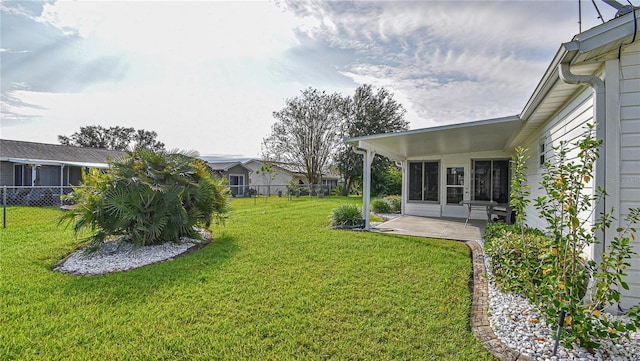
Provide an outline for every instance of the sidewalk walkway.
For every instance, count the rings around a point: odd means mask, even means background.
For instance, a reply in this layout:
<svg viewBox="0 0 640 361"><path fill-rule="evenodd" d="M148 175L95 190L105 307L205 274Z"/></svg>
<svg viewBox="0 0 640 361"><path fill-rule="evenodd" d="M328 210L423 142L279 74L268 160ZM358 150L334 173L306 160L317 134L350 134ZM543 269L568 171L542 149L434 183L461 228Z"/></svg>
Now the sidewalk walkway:
<svg viewBox="0 0 640 361"><path fill-rule="evenodd" d="M374 231L383 232L405 235L464 241L470 241L482 239L485 221L471 220L465 227L464 219L446 218L432 218L413 216L400 216L377 225L370 230Z"/></svg>

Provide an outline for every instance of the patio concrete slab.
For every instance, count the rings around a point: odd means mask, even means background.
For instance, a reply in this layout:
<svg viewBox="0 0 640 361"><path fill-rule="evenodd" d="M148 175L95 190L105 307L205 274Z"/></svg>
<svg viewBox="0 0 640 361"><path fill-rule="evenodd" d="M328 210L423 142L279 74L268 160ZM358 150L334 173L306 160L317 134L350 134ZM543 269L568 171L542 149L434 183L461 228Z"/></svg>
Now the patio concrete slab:
<svg viewBox="0 0 640 361"><path fill-rule="evenodd" d="M465 219L445 218L431 218L405 215L387 221L372 227L372 231L414 236L463 241L470 241L482 239L485 221L472 220L465 226Z"/></svg>

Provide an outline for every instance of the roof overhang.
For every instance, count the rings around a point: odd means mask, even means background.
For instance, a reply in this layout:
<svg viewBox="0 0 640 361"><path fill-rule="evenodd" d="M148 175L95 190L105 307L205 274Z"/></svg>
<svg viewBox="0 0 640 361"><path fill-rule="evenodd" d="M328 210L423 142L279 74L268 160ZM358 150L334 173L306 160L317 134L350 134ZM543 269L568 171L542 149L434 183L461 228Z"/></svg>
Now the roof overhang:
<svg viewBox="0 0 640 361"><path fill-rule="evenodd" d="M23 164L28 164L37 165L44 166L42 165L59 166L66 166L85 167L92 168L105 169L109 168L109 164L105 163L83 162L61 161L43 160L39 159L17 158L11 158L1 157L0 161L6 161L14 163Z"/></svg>
<svg viewBox="0 0 640 361"><path fill-rule="evenodd" d="M400 161L435 155L467 153L490 151L509 151L505 148L508 141L521 125L521 119L517 116L506 117L420 129L401 132L389 133L352 138L344 141L348 144L359 149L368 150L387 157L393 160Z"/></svg>
<svg viewBox="0 0 640 361"><path fill-rule="evenodd" d="M509 147L523 143L561 109L569 99L573 98L577 92L581 91L582 87L566 83L560 80L558 69L559 64L571 64L571 70L573 74L596 75L602 71L603 63L608 60L617 58L619 49L623 46L637 40L635 34L638 30L638 18L640 18L640 12L636 11L614 19L577 35L569 42L561 45L545 73L520 115L523 120L523 126L508 143Z"/></svg>

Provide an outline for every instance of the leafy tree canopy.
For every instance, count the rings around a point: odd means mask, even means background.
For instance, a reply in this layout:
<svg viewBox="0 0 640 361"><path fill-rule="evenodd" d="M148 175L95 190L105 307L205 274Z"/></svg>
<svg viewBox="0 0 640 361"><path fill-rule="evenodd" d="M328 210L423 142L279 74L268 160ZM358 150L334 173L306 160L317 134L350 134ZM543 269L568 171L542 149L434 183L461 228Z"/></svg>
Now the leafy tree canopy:
<svg viewBox="0 0 640 361"><path fill-rule="evenodd" d="M353 96L346 98L345 105L342 109L344 113L344 119L342 131L343 138L350 138L369 135L408 130L408 123L404 118L406 111L401 104L395 101L391 92L384 88L374 91L371 86L366 84L357 88ZM352 148L341 142L336 157L337 166L345 181L343 189L344 194L348 193L353 184L362 180L363 170L362 156L355 153ZM372 166L372 194L393 194L399 189L400 184L391 185L388 181L399 178L391 176L397 168L394 163L384 157L379 156L374 159Z"/></svg>
<svg viewBox="0 0 640 361"><path fill-rule="evenodd" d="M331 165L337 165L339 171L345 179L344 192L348 192L351 187L362 179L362 158L341 141L345 138L407 130L408 122L404 119L405 109L393 99L393 94L384 88L374 91L371 85L364 85L356 89L353 96L343 97L336 93L330 94L311 88L302 91L300 96L287 100L285 108L272 114L277 121L272 127L270 135L263 140L263 159L270 159L298 165L305 170L308 182L312 184L318 183L322 174ZM384 175L395 167L394 163L383 157L376 157L372 166L372 180L385 180L371 185L375 194L387 193L400 188L400 184L393 185L388 182L398 177Z"/></svg>
<svg viewBox="0 0 640 361"><path fill-rule="evenodd" d="M333 158L334 152L341 140L340 135L340 128L342 121L342 114L340 109L344 101L338 93L328 94L312 88L309 88L301 92L300 96L287 100L285 108L272 114L278 120L272 127L270 135L263 140L263 158L270 159L300 165L305 171L308 182L314 184L319 182L322 172L326 170Z"/></svg>
<svg viewBox="0 0 640 361"><path fill-rule="evenodd" d="M123 150L137 148L144 148L156 150L164 150L164 144L156 139L158 134L154 131L140 130L118 126L107 128L97 125L81 127L79 131L74 133L70 136L58 135L59 144L83 147L100 148L116 150Z"/></svg>

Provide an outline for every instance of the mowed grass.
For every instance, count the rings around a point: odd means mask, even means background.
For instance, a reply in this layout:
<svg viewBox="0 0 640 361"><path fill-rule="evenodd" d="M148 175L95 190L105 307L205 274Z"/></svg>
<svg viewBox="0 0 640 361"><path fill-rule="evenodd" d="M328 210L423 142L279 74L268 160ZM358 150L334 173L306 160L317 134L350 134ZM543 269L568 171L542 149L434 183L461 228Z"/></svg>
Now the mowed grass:
<svg viewBox="0 0 640 361"><path fill-rule="evenodd" d="M16 207L7 209L8 227L0 231L0 360L412 360L488 360L492 358L470 332L469 319L470 305L469 280L472 272L469 249L463 243L362 232L327 229L331 209L360 199L339 197L288 199L272 197L266 202L262 199L234 199L231 203L233 209L225 226L212 226L215 236L213 242L204 248L173 260L122 273L97 276L71 276L50 271L55 263L80 246L69 228L57 225L61 210Z"/></svg>

